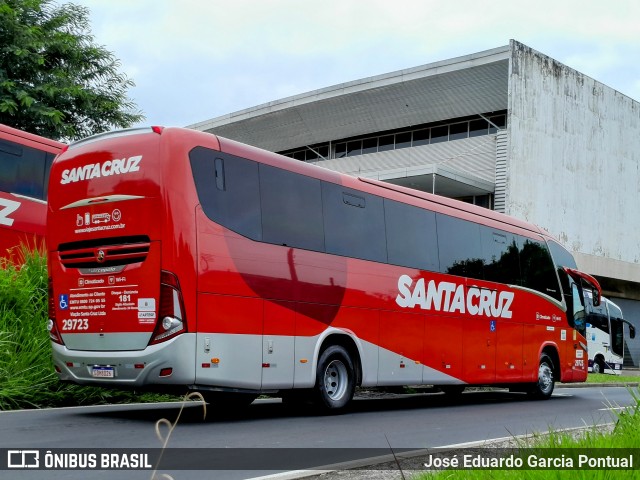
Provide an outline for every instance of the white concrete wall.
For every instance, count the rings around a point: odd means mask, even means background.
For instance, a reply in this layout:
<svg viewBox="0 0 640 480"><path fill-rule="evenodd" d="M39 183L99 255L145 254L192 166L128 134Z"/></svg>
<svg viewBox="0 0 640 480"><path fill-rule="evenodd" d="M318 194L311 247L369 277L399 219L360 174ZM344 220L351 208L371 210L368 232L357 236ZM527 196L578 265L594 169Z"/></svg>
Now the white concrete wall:
<svg viewBox="0 0 640 480"><path fill-rule="evenodd" d="M593 274L640 282L640 103L519 43L512 41L509 75L509 151L507 165L506 213L535 223L551 232L567 247L575 252L579 267Z"/></svg>

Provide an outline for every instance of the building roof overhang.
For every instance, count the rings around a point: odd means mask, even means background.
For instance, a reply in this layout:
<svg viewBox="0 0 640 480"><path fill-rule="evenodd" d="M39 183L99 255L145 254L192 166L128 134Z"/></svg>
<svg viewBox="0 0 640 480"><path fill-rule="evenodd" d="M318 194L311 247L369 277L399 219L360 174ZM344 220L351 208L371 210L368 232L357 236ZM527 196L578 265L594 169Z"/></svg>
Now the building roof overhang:
<svg viewBox="0 0 640 480"><path fill-rule="evenodd" d="M506 46L477 53L341 84L278 100L188 126L194 129L208 132L272 151L281 151L314 144L455 118L507 109L510 47Z"/></svg>

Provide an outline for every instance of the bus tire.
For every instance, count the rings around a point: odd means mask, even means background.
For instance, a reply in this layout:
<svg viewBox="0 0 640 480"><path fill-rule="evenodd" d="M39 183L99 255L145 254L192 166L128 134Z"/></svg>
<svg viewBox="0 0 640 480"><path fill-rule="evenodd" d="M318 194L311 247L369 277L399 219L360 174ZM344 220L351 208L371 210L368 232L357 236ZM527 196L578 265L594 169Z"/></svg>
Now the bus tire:
<svg viewBox="0 0 640 480"><path fill-rule="evenodd" d="M594 362L592 369L593 373L598 373L603 374L605 371L605 366L603 361L601 358L597 358Z"/></svg>
<svg viewBox="0 0 640 480"><path fill-rule="evenodd" d="M351 359L345 348L339 345L332 345L322 352L319 359L316 374L315 394L317 403L321 409L328 411L337 411L347 406L353 397L355 390L356 383L355 376L355 370Z"/></svg>
<svg viewBox="0 0 640 480"><path fill-rule="evenodd" d="M530 397L536 399L545 400L551 397L555 386L555 379L554 366L552 360L548 355L543 353L540 358L537 381L533 386L529 393Z"/></svg>

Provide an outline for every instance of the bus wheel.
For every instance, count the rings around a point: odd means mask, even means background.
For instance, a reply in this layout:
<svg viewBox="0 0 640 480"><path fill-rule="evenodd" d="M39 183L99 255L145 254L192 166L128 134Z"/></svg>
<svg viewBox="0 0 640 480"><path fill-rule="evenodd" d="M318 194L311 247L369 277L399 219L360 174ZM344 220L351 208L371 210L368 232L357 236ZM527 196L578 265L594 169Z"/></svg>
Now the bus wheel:
<svg viewBox="0 0 640 480"><path fill-rule="evenodd" d="M594 361L594 363L592 369L593 373L604 373L605 369L605 367L603 361L599 358Z"/></svg>
<svg viewBox="0 0 640 480"><path fill-rule="evenodd" d="M550 357L545 354L541 354L538 373L538 379L529 393L532 398L539 399L546 399L550 398L553 392L555 384L553 363Z"/></svg>
<svg viewBox="0 0 640 480"><path fill-rule="evenodd" d="M321 355L318 362L315 391L317 401L322 409L335 411L345 407L351 400L354 394L355 388L355 369L347 351L342 346L334 345L327 348Z"/></svg>

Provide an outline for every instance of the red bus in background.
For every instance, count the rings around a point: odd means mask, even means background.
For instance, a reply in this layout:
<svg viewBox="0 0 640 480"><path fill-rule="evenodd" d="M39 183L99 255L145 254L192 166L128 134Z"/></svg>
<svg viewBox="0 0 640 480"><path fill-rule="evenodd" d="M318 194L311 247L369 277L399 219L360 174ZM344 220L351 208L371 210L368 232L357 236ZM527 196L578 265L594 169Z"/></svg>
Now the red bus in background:
<svg viewBox="0 0 640 480"><path fill-rule="evenodd" d="M53 162L49 185L48 238L50 285L49 325L55 367L60 379L86 385L198 390L214 402L250 402L261 392L288 398L312 398L325 409L341 409L349 403L357 386L436 385L446 392L460 392L468 385L500 385L544 399L552 395L555 382L583 382L587 376L584 289L598 299L601 291L595 279L577 271L571 254L545 232L531 224L473 205L381 182L344 175L205 133L182 129L154 127L99 135L73 144Z"/></svg>
<svg viewBox="0 0 640 480"><path fill-rule="evenodd" d="M46 205L49 171L54 157L64 148L64 144L0 124L0 258L11 258L16 247L22 244L31 249L43 246L46 227Z"/></svg>

